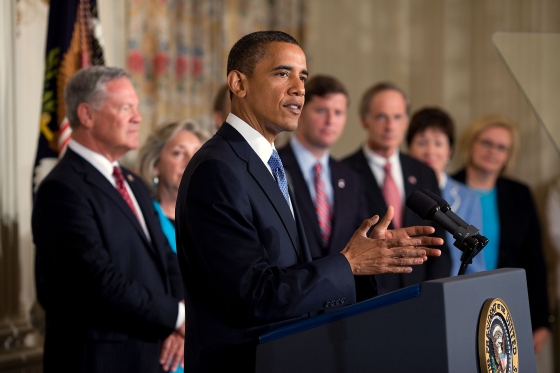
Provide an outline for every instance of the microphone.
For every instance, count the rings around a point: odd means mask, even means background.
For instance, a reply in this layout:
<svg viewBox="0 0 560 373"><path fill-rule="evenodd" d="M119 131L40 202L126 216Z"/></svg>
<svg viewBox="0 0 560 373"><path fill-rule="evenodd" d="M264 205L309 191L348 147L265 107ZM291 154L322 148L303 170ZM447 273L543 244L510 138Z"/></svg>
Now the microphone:
<svg viewBox="0 0 560 373"><path fill-rule="evenodd" d="M472 259L485 247L488 242L487 238L479 234L479 230L465 222L452 212L448 203L440 197L428 191L432 195L436 197L436 200L416 189L406 200L406 205L424 220L432 221L451 233L456 240L453 245L460 249L463 253L461 257L461 266L458 275L463 275L466 271L468 264L472 263Z"/></svg>
<svg viewBox="0 0 560 373"><path fill-rule="evenodd" d="M442 212L437 202L420 191L416 190L407 198L406 203L407 207L409 208L423 219L428 221L432 221L439 225L447 231L453 234L459 229L459 225L453 221Z"/></svg>
<svg viewBox="0 0 560 373"><path fill-rule="evenodd" d="M484 236L480 235L479 229L471 225L466 222L452 211L450 206L448 202L439 196L428 189L424 189L422 192L427 196L435 201L439 206L441 211L456 224L467 229L471 236L475 238L481 243L483 248L488 243L488 239Z"/></svg>
<svg viewBox="0 0 560 373"><path fill-rule="evenodd" d="M467 223L452 211L450 206L448 202L439 196L428 189L424 189L422 192L427 196L435 201L439 206L441 211L454 222L459 226L467 228L470 225Z"/></svg>

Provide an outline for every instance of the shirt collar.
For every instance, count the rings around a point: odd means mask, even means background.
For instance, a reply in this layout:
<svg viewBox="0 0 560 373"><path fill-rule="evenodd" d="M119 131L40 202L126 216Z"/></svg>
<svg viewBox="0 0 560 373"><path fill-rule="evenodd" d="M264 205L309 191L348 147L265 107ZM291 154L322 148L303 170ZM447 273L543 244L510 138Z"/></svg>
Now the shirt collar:
<svg viewBox="0 0 560 373"><path fill-rule="evenodd" d="M244 121L232 113L230 113L225 121L228 123L239 132L248 143L265 165L267 165L273 150L275 150L274 144L270 144L264 137L264 136Z"/></svg>
<svg viewBox="0 0 560 373"><path fill-rule="evenodd" d="M439 181L439 186L440 190L443 190L446 186L448 181L448 177L446 173L444 172L443 172L438 176L440 176Z"/></svg>
<svg viewBox="0 0 560 373"><path fill-rule="evenodd" d="M113 176L113 169L115 166L120 167L118 161L111 162L108 158L90 149L71 138L68 147L87 161L93 166L114 185L116 185Z"/></svg>
<svg viewBox="0 0 560 373"><path fill-rule="evenodd" d="M327 151L318 159L307 149L305 148L297 138L295 135L290 138L290 144L294 152L296 159L302 170L314 169L315 164L320 163L323 170L329 169L328 168L329 152Z"/></svg>
<svg viewBox="0 0 560 373"><path fill-rule="evenodd" d="M376 153L367 146L367 144L364 144L363 148L365 156L369 164L379 167L383 168L388 161L393 166L399 162L399 158L400 152L398 149L388 158L386 158Z"/></svg>

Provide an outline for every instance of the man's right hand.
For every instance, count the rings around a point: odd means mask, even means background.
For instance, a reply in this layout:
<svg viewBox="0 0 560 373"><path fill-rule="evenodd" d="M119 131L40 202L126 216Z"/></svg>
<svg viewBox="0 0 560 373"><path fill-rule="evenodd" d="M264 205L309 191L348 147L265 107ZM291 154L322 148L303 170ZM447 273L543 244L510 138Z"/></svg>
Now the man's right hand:
<svg viewBox="0 0 560 373"><path fill-rule="evenodd" d="M425 247L433 245L443 245L443 239L436 237L410 237L412 236L430 234L434 233L434 228L429 226L417 226L391 230L387 229L394 215L393 207L389 206L386 214L373 231L369 239L367 233L371 227L380 220L377 215L365 220L355 233L341 253L346 257L349 262L354 275L370 275L386 273L410 273L413 269L409 266L422 264L430 256L441 256L441 250Z"/></svg>

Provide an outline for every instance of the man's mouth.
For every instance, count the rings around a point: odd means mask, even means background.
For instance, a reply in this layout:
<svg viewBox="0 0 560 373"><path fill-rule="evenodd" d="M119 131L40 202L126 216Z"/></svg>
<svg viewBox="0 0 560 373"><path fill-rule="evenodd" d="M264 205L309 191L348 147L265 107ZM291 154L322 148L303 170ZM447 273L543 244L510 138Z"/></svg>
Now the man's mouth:
<svg viewBox="0 0 560 373"><path fill-rule="evenodd" d="M300 104L295 103L291 103L283 106L285 107L295 114L300 114L301 112L302 105Z"/></svg>

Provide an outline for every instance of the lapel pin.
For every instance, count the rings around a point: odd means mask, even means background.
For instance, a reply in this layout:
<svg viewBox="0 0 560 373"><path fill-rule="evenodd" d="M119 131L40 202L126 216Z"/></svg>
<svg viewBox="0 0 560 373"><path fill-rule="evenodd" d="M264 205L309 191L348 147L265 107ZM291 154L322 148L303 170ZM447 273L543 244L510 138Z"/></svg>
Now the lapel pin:
<svg viewBox="0 0 560 373"><path fill-rule="evenodd" d="M129 182L133 182L134 181L134 177L132 175L128 174L127 177L127 178Z"/></svg>
<svg viewBox="0 0 560 373"><path fill-rule="evenodd" d="M343 179L339 179L338 182L338 187L340 188L344 188L345 186L345 180Z"/></svg>
<svg viewBox="0 0 560 373"><path fill-rule="evenodd" d="M408 178L408 182L413 185L415 185L417 182L417 180L415 176L409 176Z"/></svg>

